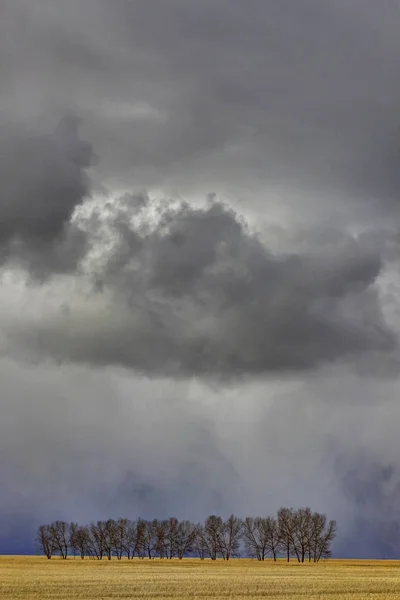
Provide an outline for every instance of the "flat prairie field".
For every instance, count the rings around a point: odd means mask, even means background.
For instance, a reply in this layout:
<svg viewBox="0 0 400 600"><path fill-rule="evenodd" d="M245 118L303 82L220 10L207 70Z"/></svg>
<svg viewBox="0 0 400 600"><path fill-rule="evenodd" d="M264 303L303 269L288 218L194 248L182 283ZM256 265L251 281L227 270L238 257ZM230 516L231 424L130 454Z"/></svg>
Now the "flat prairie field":
<svg viewBox="0 0 400 600"><path fill-rule="evenodd" d="M50 560L40 557L0 557L0 600L73 600L158 599L212 599L216 600L228 598L275 599L328 599L347 600L375 599L400 600L400 561L350 561L334 560L313 564L303 564L267 561L263 563L246 559L236 559L228 562L193 559L175 560L108 560L97 561L86 559L71 558L65 561L54 557Z"/></svg>

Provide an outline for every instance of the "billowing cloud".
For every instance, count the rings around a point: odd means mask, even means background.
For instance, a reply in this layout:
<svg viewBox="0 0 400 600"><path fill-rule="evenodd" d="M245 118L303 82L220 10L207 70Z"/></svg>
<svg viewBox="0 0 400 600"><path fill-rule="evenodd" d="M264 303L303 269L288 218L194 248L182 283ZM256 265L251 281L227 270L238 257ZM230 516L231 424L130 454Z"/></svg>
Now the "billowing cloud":
<svg viewBox="0 0 400 600"><path fill-rule="evenodd" d="M128 367L148 375L203 376L235 378L245 375L261 375L271 371L293 371L313 368L324 363L370 352L389 352L395 349L395 337L385 323L374 284L382 268L381 258L375 247L344 234L332 232L326 240L310 246L301 253L275 254L252 232L233 210L213 199L204 207L193 207L186 203L152 202L144 195L124 197L108 206L109 212L98 227L98 259L93 263L91 276L100 292L93 291L88 300L72 303L67 310L47 311L31 324L28 317L8 322L12 338L37 356L44 355L56 360Z"/></svg>

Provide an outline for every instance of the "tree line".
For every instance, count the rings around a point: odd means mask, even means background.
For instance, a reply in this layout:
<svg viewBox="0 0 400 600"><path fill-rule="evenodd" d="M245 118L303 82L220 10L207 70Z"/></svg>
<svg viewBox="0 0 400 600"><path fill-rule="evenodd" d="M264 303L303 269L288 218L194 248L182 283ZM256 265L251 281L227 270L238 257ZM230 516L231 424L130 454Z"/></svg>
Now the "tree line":
<svg viewBox="0 0 400 600"><path fill-rule="evenodd" d="M203 523L194 523L188 520L179 520L173 517L165 520L145 520L140 518L133 520L124 518L93 522L88 525L58 521L39 526L36 539L38 550L49 559L56 555L65 560L70 555L99 560L117 558L162 559L183 558L188 556L214 560L220 558L227 560L245 555L263 561L270 556L275 562L279 556L289 561L292 557L299 562L318 562L331 556L331 546L336 534L336 521L327 519L325 514L314 512L309 508L294 509L290 508L280 508L276 516L240 518L232 514L227 519L214 515L208 516Z"/></svg>

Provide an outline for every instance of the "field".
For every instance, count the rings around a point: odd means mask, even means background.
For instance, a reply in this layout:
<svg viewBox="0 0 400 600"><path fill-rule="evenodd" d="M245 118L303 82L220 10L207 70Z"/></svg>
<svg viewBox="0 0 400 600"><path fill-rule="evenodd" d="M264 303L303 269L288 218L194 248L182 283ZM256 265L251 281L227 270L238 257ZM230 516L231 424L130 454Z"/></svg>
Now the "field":
<svg viewBox="0 0 400 600"><path fill-rule="evenodd" d="M0 557L0 600L102 600L140 598L148 600L155 599L203 599L210 598L217 600L225 598L278 599L284 600L297 598L346 600L372 599L398 600L400 596L400 562L384 561L331 561L314 565L279 562L275 564L269 561L264 563L248 560L233 560L226 563L185 559L181 561L176 560L132 561L94 561L75 559L65 561L32 557Z"/></svg>

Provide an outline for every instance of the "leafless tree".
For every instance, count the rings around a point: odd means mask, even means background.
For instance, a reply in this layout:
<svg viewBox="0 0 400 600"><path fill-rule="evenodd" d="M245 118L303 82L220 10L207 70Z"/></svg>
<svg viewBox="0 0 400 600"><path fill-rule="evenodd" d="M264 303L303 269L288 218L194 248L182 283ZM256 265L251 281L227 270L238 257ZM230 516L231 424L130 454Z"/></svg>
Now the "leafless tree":
<svg viewBox="0 0 400 600"><path fill-rule="evenodd" d="M64 521L56 521L51 523L49 527L49 532L52 540L53 550L58 553L61 558L65 560L68 556L69 544L69 524Z"/></svg>
<svg viewBox="0 0 400 600"><path fill-rule="evenodd" d="M77 553L84 560L85 556L90 554L89 548L90 544L90 539L89 530L87 526L81 526L76 523L70 523L70 546L75 556Z"/></svg>
<svg viewBox="0 0 400 600"><path fill-rule="evenodd" d="M195 534L193 546L194 546L194 550L197 556L202 560L208 557L208 547L205 539L204 526L202 523L198 523L195 527Z"/></svg>
<svg viewBox="0 0 400 600"><path fill-rule="evenodd" d="M179 531L180 523L176 517L171 517L166 523L166 535L165 539L166 545L166 554L167 558L171 559L177 555L178 551L178 547L177 547Z"/></svg>
<svg viewBox="0 0 400 600"><path fill-rule="evenodd" d="M147 547L146 543L147 529L147 522L140 518L136 522L136 535L134 551L133 556L137 555L139 558L143 559L146 555L146 551Z"/></svg>
<svg viewBox="0 0 400 600"><path fill-rule="evenodd" d="M150 559L154 558L156 550L156 527L157 519L152 521L145 521L144 534L143 540L144 548L144 552L143 556L147 556Z"/></svg>
<svg viewBox="0 0 400 600"><path fill-rule="evenodd" d="M222 543L223 525L223 521L221 517L215 515L211 515L206 518L204 526L204 540L211 560L216 560L218 556L222 554Z"/></svg>
<svg viewBox="0 0 400 600"><path fill-rule="evenodd" d="M127 521L126 531L125 552L128 559L133 559L135 555L139 555L138 553L137 540L137 526L136 521L128 520Z"/></svg>
<svg viewBox="0 0 400 600"><path fill-rule="evenodd" d="M331 545L336 536L336 521L328 521L326 515L303 508L296 510L289 508L280 508L276 517L247 517L244 521L232 514L225 521L218 515L209 515L204 522L195 525L189 521L179 521L175 516L167 520L144 520L139 518L135 521L124 518L93 522L89 526L56 521L48 525L41 525L37 530L36 543L39 550L49 559L55 554L66 560L69 550L80 557L101 560L106 556L110 561L114 556L120 561L125 555L129 560L135 557L152 559L156 557L171 559L175 557L180 559L189 554L197 555L201 559L210 558L214 560L221 557L225 560L240 556L242 542L247 555L262 561L269 555L276 561L278 556L283 554L288 562L292 556L302 563L306 560L317 562L323 558L329 558L332 554Z"/></svg>
<svg viewBox="0 0 400 600"><path fill-rule="evenodd" d="M280 534L277 519L273 517L265 517L267 518L260 519L258 527L259 527L262 533L262 537L265 543L265 547L268 554L272 555L274 561L276 562L278 554L279 554L281 545L280 538Z"/></svg>
<svg viewBox="0 0 400 600"><path fill-rule="evenodd" d="M224 560L228 560L232 557L238 557L242 532L243 524L241 519L231 514L222 525L219 536L219 550Z"/></svg>
<svg viewBox="0 0 400 600"><path fill-rule="evenodd" d="M174 537L175 539L175 544L176 554L179 559L183 559L186 554L193 552L196 536L196 528L190 521L187 520L179 522L177 530Z"/></svg>
<svg viewBox="0 0 400 600"><path fill-rule="evenodd" d="M293 555L294 549L294 541L295 519L295 511L291 508L280 508L277 515L279 535L281 547L285 555L288 562L290 561L290 556Z"/></svg>
<svg viewBox="0 0 400 600"><path fill-rule="evenodd" d="M255 517L257 518L247 517L244 522L243 531L243 539L246 550L249 555L263 562L270 553L276 562L276 560L281 548L280 539L279 527L276 519L272 517Z"/></svg>
<svg viewBox="0 0 400 600"><path fill-rule="evenodd" d="M54 551L54 544L51 532L49 525L40 525L37 531L36 540L35 540L39 551L43 554L50 560L52 556Z"/></svg>
<svg viewBox="0 0 400 600"><path fill-rule="evenodd" d="M97 521L97 523L91 523L89 530L89 549L91 555L101 561L105 555L106 551L106 542L105 521Z"/></svg>
<svg viewBox="0 0 400 600"><path fill-rule="evenodd" d="M312 532L312 513L311 508L299 508L294 514L293 526L293 549L298 561L304 563L307 554L310 555L310 547Z"/></svg>
<svg viewBox="0 0 400 600"><path fill-rule="evenodd" d="M259 530L256 524L256 519L252 517L246 517L244 521L243 528L243 536L244 544L247 554L252 558L256 558L261 561L265 559L266 553L266 548L259 536Z"/></svg>
<svg viewBox="0 0 400 600"><path fill-rule="evenodd" d="M168 557L168 550L169 542L167 538L168 534L168 520L153 520L154 536L154 547L155 553L162 559Z"/></svg>
<svg viewBox="0 0 400 600"><path fill-rule="evenodd" d="M128 533L129 531L130 523L129 519L121 518L115 522L114 527L114 533L113 546L114 552L118 560L121 560L124 554L128 555L129 551Z"/></svg>
<svg viewBox="0 0 400 600"><path fill-rule="evenodd" d="M104 552L108 560L112 560L111 559L116 547L117 535L117 526L116 521L112 519L108 519L107 521L103 522L102 526L104 535L103 538L103 542Z"/></svg>
<svg viewBox="0 0 400 600"><path fill-rule="evenodd" d="M195 531L194 540L193 544L194 550L198 557L202 560L209 556L209 552L208 545L206 540L205 531L205 526L199 522L195 527Z"/></svg>
<svg viewBox="0 0 400 600"><path fill-rule="evenodd" d="M278 511L278 524L281 547L285 551L288 561L293 554L299 562L304 562L307 556L309 561L318 562L323 556L327 558L331 556L331 545L336 535L336 522L331 520L328 524L326 515L312 512L310 508L302 508L296 511L292 509L282 508Z"/></svg>
<svg viewBox="0 0 400 600"><path fill-rule="evenodd" d="M312 518L312 526L310 540L310 549L309 560L312 560L317 563L322 558L330 558L332 554L331 545L336 536L336 530L337 528L336 521L332 520L328 522L325 514L313 513Z"/></svg>
<svg viewBox="0 0 400 600"><path fill-rule="evenodd" d="M74 559L78 553L79 555L79 549L77 543L77 536L76 534L79 527L78 523L71 522L69 525L69 530L70 534L69 537L69 541L70 549L74 557Z"/></svg>

